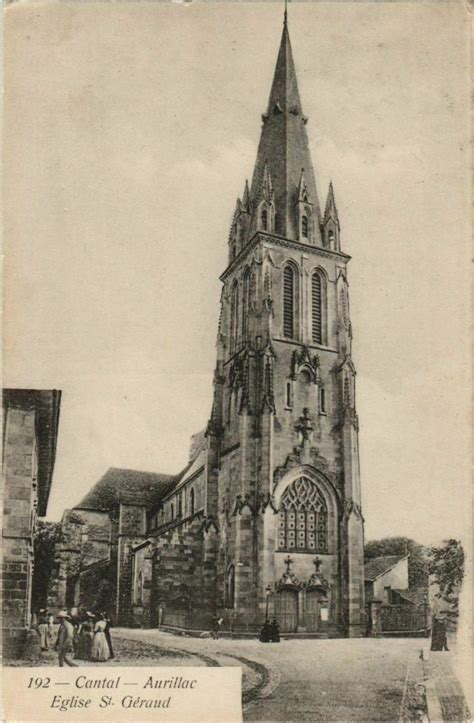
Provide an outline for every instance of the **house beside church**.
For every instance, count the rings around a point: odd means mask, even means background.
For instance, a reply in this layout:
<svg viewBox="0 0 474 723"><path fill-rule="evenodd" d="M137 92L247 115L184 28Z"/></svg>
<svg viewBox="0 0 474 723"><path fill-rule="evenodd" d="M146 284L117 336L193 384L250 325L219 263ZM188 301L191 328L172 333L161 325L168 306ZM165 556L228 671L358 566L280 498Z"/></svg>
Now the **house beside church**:
<svg viewBox="0 0 474 723"><path fill-rule="evenodd" d="M222 290L212 411L205 433L194 440L188 466L176 477L110 469L76 508L65 512L52 601L109 606L120 625L166 625L180 629L209 629L211 616L218 613L235 633L258 631L267 613L278 618L283 633L359 636L365 634L363 537L355 383L347 269L350 258L343 250L341 228L332 183L321 207L307 137L308 119L302 111L286 16L252 179L237 202L228 240L228 264L221 277Z"/></svg>

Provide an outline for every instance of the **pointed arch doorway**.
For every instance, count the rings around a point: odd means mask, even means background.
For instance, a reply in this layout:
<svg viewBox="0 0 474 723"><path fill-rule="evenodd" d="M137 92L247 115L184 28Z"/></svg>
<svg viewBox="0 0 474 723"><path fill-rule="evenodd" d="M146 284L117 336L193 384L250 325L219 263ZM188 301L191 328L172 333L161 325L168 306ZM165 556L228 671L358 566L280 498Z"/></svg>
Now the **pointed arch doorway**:
<svg viewBox="0 0 474 723"><path fill-rule="evenodd" d="M282 587L276 591L274 609L274 614L279 623L281 633L296 632L298 627L299 609L298 590L292 587Z"/></svg>

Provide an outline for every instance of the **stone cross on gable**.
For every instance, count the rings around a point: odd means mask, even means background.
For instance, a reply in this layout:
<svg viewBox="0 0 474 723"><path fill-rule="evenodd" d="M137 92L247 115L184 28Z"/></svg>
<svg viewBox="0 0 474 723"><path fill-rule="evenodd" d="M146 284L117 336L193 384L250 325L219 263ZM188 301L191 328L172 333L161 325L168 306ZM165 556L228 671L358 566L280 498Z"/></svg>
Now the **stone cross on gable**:
<svg viewBox="0 0 474 723"><path fill-rule="evenodd" d="M288 556L284 561L285 564L287 569L286 570L287 574L290 574L290 568L293 562L293 561L288 554Z"/></svg>
<svg viewBox="0 0 474 723"><path fill-rule="evenodd" d="M320 573L320 569L322 562L318 556L313 560L313 564L315 565L315 572L318 576Z"/></svg>

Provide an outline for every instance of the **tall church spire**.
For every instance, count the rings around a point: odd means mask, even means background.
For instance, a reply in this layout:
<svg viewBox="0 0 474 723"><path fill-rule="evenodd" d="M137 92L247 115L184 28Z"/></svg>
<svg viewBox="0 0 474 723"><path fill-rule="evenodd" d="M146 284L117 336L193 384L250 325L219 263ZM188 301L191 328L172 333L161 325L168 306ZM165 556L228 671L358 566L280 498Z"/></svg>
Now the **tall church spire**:
<svg viewBox="0 0 474 723"><path fill-rule="evenodd" d="M288 29L287 15L285 7L284 26L267 111L262 117L263 125L251 187L251 195L257 214L266 165L271 175L275 196L275 233L296 240L300 239L300 233L297 207L299 186L302 170L306 181L308 200L312 206L314 217L312 221L313 237L310 241L316 245L321 245L321 216L314 175L309 149L306 128L307 119L304 115L298 90L295 68ZM260 227L256 217L253 224L253 231Z"/></svg>

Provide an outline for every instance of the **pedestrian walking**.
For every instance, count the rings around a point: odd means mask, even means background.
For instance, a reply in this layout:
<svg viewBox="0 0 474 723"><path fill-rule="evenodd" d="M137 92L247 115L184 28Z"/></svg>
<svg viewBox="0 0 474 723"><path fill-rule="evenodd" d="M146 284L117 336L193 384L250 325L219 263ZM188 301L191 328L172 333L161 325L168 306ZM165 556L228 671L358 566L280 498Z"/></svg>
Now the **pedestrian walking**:
<svg viewBox="0 0 474 723"><path fill-rule="evenodd" d="M441 651L445 650L448 651L447 634L446 623L443 617L438 615L434 618L432 630L431 645L431 651Z"/></svg>
<svg viewBox="0 0 474 723"><path fill-rule="evenodd" d="M94 621L93 620L93 613L87 612L85 616L85 619L81 624L78 636L75 658L78 659L89 661L91 660L91 653L92 649Z"/></svg>
<svg viewBox="0 0 474 723"><path fill-rule="evenodd" d="M100 613L94 627L94 633L91 651L91 660L98 662L104 662L108 660L110 656L110 652L106 636L105 634L106 622L103 616Z"/></svg>
<svg viewBox="0 0 474 723"><path fill-rule="evenodd" d="M115 656L113 650L111 634L110 630L112 626L111 618L106 614L104 612L104 618L106 622L105 633L105 634L109 648L110 657L112 660Z"/></svg>
<svg viewBox="0 0 474 723"><path fill-rule="evenodd" d="M56 649L58 653L58 658L59 666L63 667L65 664L71 667L77 667L75 663L68 657L74 651L74 627L69 618L67 611L60 611L58 614L58 618L60 623L56 645Z"/></svg>
<svg viewBox="0 0 474 723"><path fill-rule="evenodd" d="M53 643L54 637L54 616L50 611L47 615L48 629L48 647Z"/></svg>
<svg viewBox="0 0 474 723"><path fill-rule="evenodd" d="M37 619L38 621L37 628L40 640L41 651L47 651L49 648L49 638L48 615L46 609L41 609L38 614Z"/></svg>
<svg viewBox="0 0 474 723"><path fill-rule="evenodd" d="M212 621L212 637L217 640L219 637L220 628L221 628L223 622L223 618L216 615L214 615Z"/></svg>

